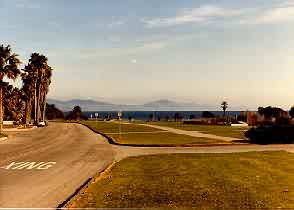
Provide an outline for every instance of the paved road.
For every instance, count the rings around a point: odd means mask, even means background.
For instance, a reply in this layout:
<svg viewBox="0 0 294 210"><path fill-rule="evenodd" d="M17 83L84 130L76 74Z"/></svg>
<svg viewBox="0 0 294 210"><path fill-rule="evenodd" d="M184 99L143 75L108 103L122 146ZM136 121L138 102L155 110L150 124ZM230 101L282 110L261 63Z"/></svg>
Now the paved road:
<svg viewBox="0 0 294 210"><path fill-rule="evenodd" d="M5 167L0 169L0 208L19 207L49 208L56 207L66 199L88 179L100 171L113 162L113 151L111 147L104 138L92 132L87 128L81 125L75 124L71 124L51 123L49 127L34 129L36 130L17 133L10 133L10 139L0 142L0 167ZM44 164L34 168L29 166L22 169L17 169L17 167L23 168L19 162L37 162L34 164ZM12 162L17 163L7 169Z"/></svg>

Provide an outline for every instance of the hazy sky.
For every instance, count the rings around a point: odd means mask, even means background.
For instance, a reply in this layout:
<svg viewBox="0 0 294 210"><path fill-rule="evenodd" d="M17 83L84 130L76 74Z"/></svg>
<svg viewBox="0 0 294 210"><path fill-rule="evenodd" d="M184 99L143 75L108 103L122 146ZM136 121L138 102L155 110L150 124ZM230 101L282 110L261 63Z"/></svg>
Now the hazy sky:
<svg viewBox="0 0 294 210"><path fill-rule="evenodd" d="M40 52L48 56L50 65L55 69L49 97L57 99L69 99L74 98L106 100L111 102L135 104L158 99L167 99L204 104L214 104L226 99L232 106L254 107L261 105L274 105L286 108L294 104L294 1L263 0L100 0L0 0L0 43L9 44L25 63L32 52Z"/></svg>

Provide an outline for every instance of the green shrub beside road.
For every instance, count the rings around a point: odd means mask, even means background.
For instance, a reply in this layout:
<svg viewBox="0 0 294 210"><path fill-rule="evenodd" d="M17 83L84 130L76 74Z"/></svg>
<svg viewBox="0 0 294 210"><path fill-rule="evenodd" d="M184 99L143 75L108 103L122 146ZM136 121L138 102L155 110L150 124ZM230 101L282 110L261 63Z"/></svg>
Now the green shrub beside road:
<svg viewBox="0 0 294 210"><path fill-rule="evenodd" d="M256 128L252 128L248 131L245 134L247 138L249 138L251 143L258 144L293 144L294 142L294 126L292 125L274 125L270 126L261 126Z"/></svg>
<svg viewBox="0 0 294 210"><path fill-rule="evenodd" d="M178 154L145 156L128 158L116 164L111 171L107 173L102 177L91 182L83 192L78 194L66 207L93 208L166 208L170 207L175 208L220 209L294 209L294 154L283 152L251 152L249 153L219 154Z"/></svg>

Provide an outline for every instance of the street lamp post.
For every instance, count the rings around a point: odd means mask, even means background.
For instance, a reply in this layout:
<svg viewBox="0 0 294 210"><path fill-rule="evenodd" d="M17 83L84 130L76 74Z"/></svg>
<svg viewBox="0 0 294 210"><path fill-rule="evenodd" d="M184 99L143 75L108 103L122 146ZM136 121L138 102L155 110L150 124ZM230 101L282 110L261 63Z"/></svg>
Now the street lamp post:
<svg viewBox="0 0 294 210"><path fill-rule="evenodd" d="M99 117L99 113L95 113L96 123L96 127L97 125L97 118Z"/></svg>
<svg viewBox="0 0 294 210"><path fill-rule="evenodd" d="M119 125L119 131L120 141L121 139L121 121L122 113L120 110L117 115L118 115Z"/></svg>

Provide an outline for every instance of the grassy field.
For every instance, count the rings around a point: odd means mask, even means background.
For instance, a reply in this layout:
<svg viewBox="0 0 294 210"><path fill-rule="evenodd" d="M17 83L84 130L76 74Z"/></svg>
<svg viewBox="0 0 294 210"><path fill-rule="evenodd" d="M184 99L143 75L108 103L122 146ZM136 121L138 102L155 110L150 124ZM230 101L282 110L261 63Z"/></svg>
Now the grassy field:
<svg viewBox="0 0 294 210"><path fill-rule="evenodd" d="M89 126L93 129L102 133L119 133L119 131L124 132L145 132L162 131L162 130L154 128L144 126L133 124L124 124L122 123L120 124L116 122L112 122L98 121L99 122L91 121L81 121L81 123Z"/></svg>
<svg viewBox="0 0 294 210"><path fill-rule="evenodd" d="M157 129L140 125L132 124L123 124L119 125L118 123L112 122L107 122L83 121L82 123L89 126L96 131L103 133L113 138L115 142L123 144L157 145L170 145L175 144L173 145L198 144L211 144L228 143L223 141L206 138L201 138L193 137L185 135L181 135L168 132L164 133L159 133L163 131L158 129ZM122 134L119 134L119 126L121 126L121 130ZM149 132L158 132L156 133L147 133Z"/></svg>
<svg viewBox="0 0 294 210"><path fill-rule="evenodd" d="M108 172L102 177L93 179L88 186L66 205L67 207L92 208L181 208L212 209L294 209L294 154L283 152L251 152L249 153L221 154L178 154L145 156L128 158L118 163Z"/></svg>
<svg viewBox="0 0 294 210"><path fill-rule="evenodd" d="M136 134L121 134L123 135L115 134L108 135L115 139L116 142L124 144L142 144L147 145L154 144L152 145L161 144L166 144L164 145L173 144L184 144L182 145L189 144L211 144L228 143L223 141L213 139L203 138L198 138L185 135L176 134L167 132L169 133L160 133L154 134L150 133L142 134L144 133Z"/></svg>
<svg viewBox="0 0 294 210"><path fill-rule="evenodd" d="M194 125L184 124L181 122L148 122L148 124L155 125L170 127L184 130L193 131L201 131L202 133L213 134L220 136L231 137L243 139L245 138L244 134L246 130L250 129L249 128L243 127L234 127L228 126L208 125Z"/></svg>

